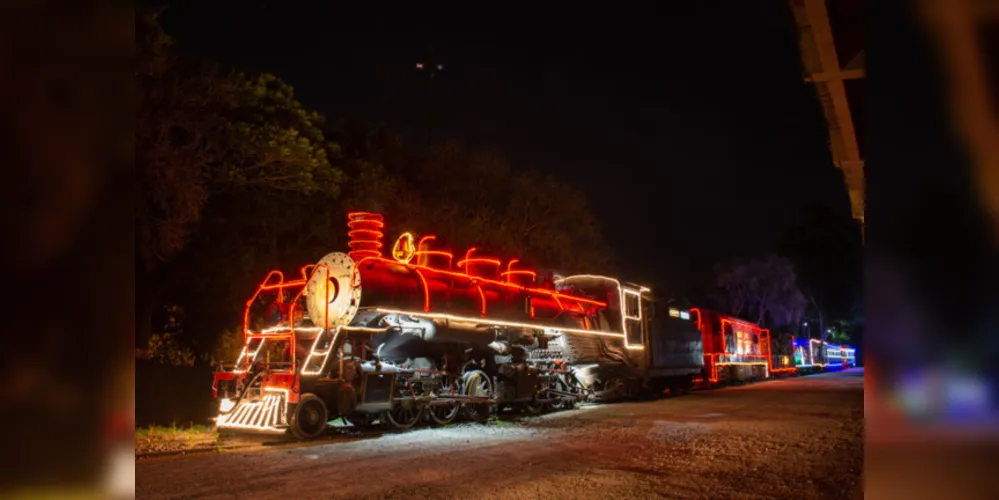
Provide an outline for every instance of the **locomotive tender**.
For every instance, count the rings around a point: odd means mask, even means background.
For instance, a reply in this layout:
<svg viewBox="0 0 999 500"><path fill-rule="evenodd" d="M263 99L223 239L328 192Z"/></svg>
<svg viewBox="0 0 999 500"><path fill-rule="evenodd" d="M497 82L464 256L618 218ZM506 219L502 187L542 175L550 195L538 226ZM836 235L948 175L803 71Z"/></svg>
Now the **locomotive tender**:
<svg viewBox="0 0 999 500"><path fill-rule="evenodd" d="M299 279L286 280L278 270L270 273L247 304L244 316L244 345L235 365L214 373L213 394L219 401L218 429L287 432L305 440L323 434L328 421L340 416L359 428L381 423L396 429L408 429L425 420L441 426L462 417L475 421L506 409L530 413L570 408L585 400L606 401L689 391L697 379L710 383L720 359L702 351L709 334L703 331L700 311L671 308L668 314L657 314L648 288L593 274L558 277L517 266L517 258L506 262L469 250L455 262L453 253L432 247L436 237L401 233L383 257L384 222L380 214L357 212L348 215L349 253L331 252L314 265L303 266Z"/></svg>

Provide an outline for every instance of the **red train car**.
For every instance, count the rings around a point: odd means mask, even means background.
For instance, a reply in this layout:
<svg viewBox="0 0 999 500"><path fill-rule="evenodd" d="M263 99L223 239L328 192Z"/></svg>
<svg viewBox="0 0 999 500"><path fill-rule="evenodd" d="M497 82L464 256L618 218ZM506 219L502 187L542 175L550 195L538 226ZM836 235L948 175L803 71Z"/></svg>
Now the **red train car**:
<svg viewBox="0 0 999 500"><path fill-rule="evenodd" d="M773 353L770 331L751 322L702 308L692 308L690 312L694 323L701 332L704 352L704 374L701 379L702 385L710 385L732 382L760 380L768 378L774 373L796 370L785 360L775 363Z"/></svg>

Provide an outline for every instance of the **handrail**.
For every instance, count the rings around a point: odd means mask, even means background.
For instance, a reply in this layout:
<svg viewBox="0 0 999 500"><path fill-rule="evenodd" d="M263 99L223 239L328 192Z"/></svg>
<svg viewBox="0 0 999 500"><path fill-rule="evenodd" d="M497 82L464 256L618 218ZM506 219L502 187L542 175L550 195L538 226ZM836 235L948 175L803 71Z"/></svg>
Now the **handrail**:
<svg viewBox="0 0 999 500"><path fill-rule="evenodd" d="M251 334L249 327L249 320L250 310L254 303L263 291L278 290L279 298L283 298L284 289L299 286L303 286L308 282L305 280L300 280L284 281L284 276L282 272L277 270L271 270L263 282L258 287L254 294L247 301L244 309L243 322L243 328L244 342ZM278 277L277 282L271 282L274 276Z"/></svg>

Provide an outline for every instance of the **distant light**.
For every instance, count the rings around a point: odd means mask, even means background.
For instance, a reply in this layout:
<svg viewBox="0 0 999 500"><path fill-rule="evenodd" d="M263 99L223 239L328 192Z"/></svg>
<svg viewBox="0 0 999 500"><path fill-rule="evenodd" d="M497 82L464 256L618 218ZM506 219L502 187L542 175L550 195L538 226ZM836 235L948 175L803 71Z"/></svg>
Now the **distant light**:
<svg viewBox="0 0 999 500"><path fill-rule="evenodd" d="M437 67L438 70L443 70L443 66L442 64L438 64Z"/></svg>
<svg viewBox="0 0 999 500"><path fill-rule="evenodd" d="M808 325L808 323L807 322L803 322L802 326L807 327Z"/></svg>
<svg viewBox="0 0 999 500"><path fill-rule="evenodd" d="M416 64L416 68L419 69L423 69L424 67L423 63L421 62L417 62Z"/></svg>
<svg viewBox="0 0 999 500"><path fill-rule="evenodd" d="M690 315L688 311L680 311L680 318L685 320L689 320L690 319Z"/></svg>

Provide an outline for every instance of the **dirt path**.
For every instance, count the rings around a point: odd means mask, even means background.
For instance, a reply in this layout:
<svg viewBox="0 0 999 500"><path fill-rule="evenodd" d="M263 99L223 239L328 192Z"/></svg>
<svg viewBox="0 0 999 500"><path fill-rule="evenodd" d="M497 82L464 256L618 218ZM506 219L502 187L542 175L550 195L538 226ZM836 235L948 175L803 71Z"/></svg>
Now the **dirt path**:
<svg viewBox="0 0 999 500"><path fill-rule="evenodd" d="M465 424L443 429L423 429L405 433L333 438L320 443L281 445L261 450L139 460L135 471L138 498L485 498L508 499L551 498L859 498L863 453L863 371L787 379L651 402L596 406L517 421L485 425Z"/></svg>

